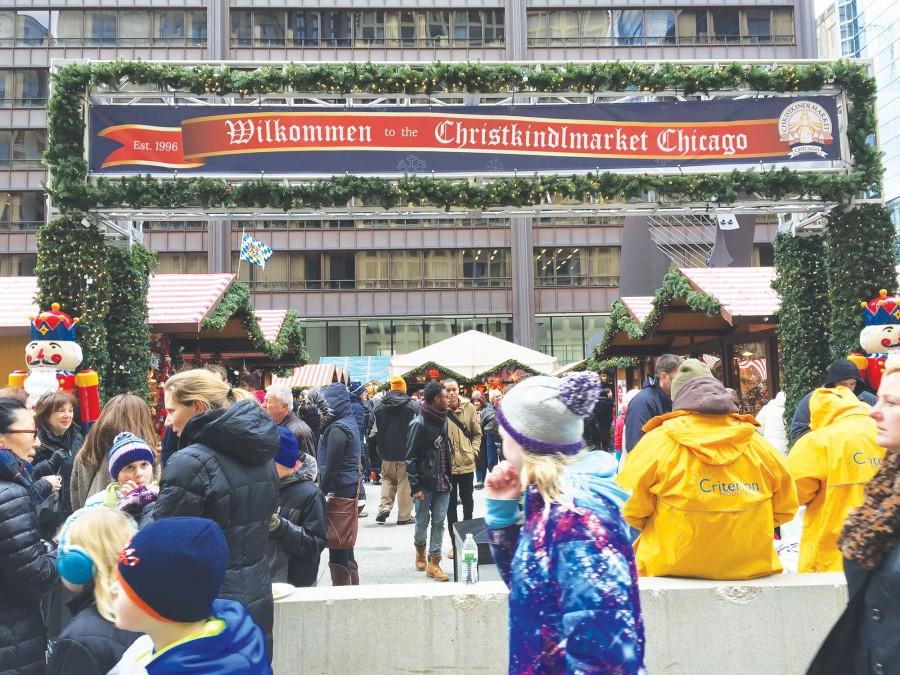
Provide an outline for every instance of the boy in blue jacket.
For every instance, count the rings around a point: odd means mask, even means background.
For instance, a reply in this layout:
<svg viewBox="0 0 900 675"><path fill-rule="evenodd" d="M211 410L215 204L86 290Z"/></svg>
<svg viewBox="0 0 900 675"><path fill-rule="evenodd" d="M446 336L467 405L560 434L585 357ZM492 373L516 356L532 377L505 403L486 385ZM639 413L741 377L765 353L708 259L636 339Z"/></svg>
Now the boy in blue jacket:
<svg viewBox="0 0 900 675"><path fill-rule="evenodd" d="M120 553L117 571L119 586L115 604L116 626L121 629L144 633L125 653L109 675L219 673L239 675L271 674L263 633L240 602L217 598L223 584L229 553L223 532L214 521L196 517L173 517L157 521L138 532Z"/></svg>

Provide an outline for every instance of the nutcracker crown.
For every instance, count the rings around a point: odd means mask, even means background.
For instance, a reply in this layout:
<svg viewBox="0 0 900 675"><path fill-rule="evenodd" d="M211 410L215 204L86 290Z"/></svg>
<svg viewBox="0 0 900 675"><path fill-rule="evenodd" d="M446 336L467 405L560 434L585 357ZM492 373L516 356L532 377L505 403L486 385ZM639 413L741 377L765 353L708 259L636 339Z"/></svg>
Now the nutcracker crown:
<svg viewBox="0 0 900 675"><path fill-rule="evenodd" d="M865 325L870 326L896 324L900 323L900 300L897 296L889 295L885 289L879 290L879 296L867 302L860 302L863 312Z"/></svg>
<svg viewBox="0 0 900 675"><path fill-rule="evenodd" d="M31 340L75 341L77 337L76 329L78 318L73 318L67 313L60 311L60 303L52 303L50 310L43 311L35 317L31 317Z"/></svg>

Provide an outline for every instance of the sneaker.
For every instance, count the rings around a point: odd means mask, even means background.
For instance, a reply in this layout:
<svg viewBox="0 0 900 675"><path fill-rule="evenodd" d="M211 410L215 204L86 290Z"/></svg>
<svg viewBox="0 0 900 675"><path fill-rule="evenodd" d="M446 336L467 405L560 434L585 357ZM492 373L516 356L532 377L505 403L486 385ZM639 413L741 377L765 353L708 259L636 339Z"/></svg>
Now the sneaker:
<svg viewBox="0 0 900 675"><path fill-rule="evenodd" d="M388 511L382 511L377 514L376 521L379 523L385 523L388 517L390 512Z"/></svg>
<svg viewBox="0 0 900 675"><path fill-rule="evenodd" d="M368 516L368 513L366 509L365 505L363 505L359 507L358 512L358 517L360 518L364 518Z"/></svg>
<svg viewBox="0 0 900 675"><path fill-rule="evenodd" d="M415 518L410 518L412 519L404 520L399 520L397 521L397 525L406 525L415 523Z"/></svg>
<svg viewBox="0 0 900 675"><path fill-rule="evenodd" d="M477 483L474 485L474 489L476 490L480 490L484 488L484 484L482 483Z"/></svg>

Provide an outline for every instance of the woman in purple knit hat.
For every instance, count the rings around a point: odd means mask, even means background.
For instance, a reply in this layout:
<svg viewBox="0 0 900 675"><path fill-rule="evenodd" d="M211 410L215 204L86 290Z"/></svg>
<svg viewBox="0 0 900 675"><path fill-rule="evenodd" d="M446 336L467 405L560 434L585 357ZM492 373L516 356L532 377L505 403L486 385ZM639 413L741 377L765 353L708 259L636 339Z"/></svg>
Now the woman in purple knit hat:
<svg viewBox="0 0 900 675"><path fill-rule="evenodd" d="M616 461L604 452L583 455L583 418L591 412L599 396L600 380L594 373L576 373L561 379L544 376L530 377L508 391L496 413L506 459L491 472L485 483L488 506L487 522L494 559L509 590L509 673L591 673L616 675L644 673L644 635L630 531L618 511L627 496L612 480Z"/></svg>

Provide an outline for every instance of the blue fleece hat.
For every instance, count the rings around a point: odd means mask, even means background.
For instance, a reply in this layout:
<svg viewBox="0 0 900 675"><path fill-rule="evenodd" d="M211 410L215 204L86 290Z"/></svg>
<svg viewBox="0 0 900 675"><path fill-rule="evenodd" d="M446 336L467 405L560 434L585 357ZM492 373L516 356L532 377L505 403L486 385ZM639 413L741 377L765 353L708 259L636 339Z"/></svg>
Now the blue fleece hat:
<svg viewBox="0 0 900 675"><path fill-rule="evenodd" d="M113 480L118 480L118 476L122 469L134 462L145 461L154 466L155 458L153 451L147 443L142 439L129 432L125 431L116 435L109 453L109 466L110 474Z"/></svg>
<svg viewBox="0 0 900 675"><path fill-rule="evenodd" d="M294 433L284 427L278 427L280 438L280 450L273 460L278 464L286 468L292 469L296 464L300 453L298 441Z"/></svg>
<svg viewBox="0 0 900 675"><path fill-rule="evenodd" d="M366 393L366 389L362 382L355 381L351 381L348 386L348 390L351 397L361 399L363 393Z"/></svg>
<svg viewBox="0 0 900 675"><path fill-rule="evenodd" d="M133 603L154 619L171 623L190 623L207 619L211 614L212 603L221 591L229 558L229 551L223 532L217 523L209 519L192 517L170 517L154 522L138 532L119 554L117 574L122 589Z"/></svg>

